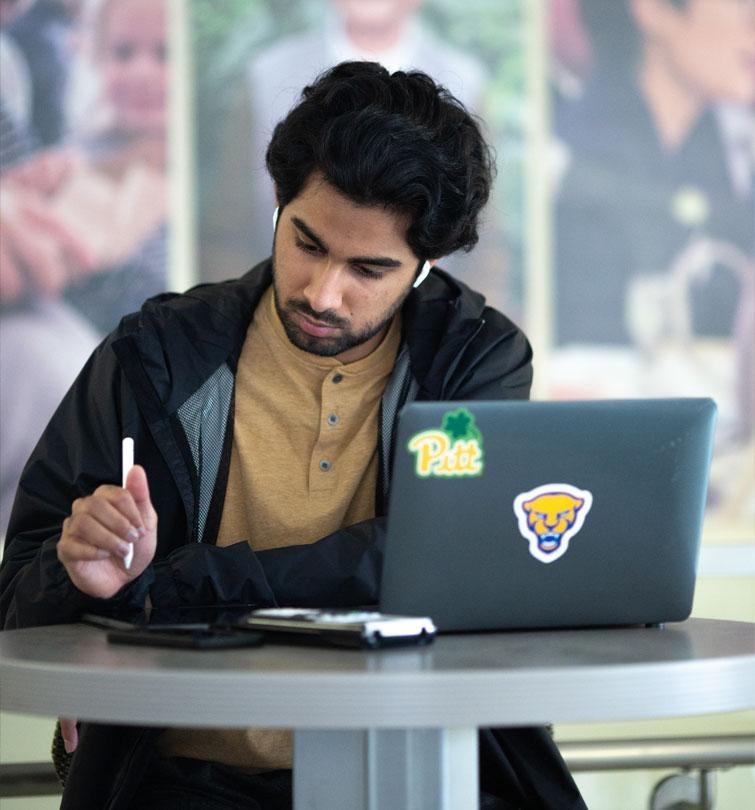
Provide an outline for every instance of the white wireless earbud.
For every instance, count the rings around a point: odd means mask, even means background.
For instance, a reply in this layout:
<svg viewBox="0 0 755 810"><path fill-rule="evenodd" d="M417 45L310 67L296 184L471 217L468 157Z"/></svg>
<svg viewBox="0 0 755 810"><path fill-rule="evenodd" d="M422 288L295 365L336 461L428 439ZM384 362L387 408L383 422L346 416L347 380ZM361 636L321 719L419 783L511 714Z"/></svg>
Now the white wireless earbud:
<svg viewBox="0 0 755 810"><path fill-rule="evenodd" d="M273 226L274 234L276 229L279 213L279 207L276 207L273 213Z"/></svg>
<svg viewBox="0 0 755 810"><path fill-rule="evenodd" d="M418 288L428 275L431 269L431 265L429 261L425 261L423 264L419 274L413 285L414 288Z"/></svg>

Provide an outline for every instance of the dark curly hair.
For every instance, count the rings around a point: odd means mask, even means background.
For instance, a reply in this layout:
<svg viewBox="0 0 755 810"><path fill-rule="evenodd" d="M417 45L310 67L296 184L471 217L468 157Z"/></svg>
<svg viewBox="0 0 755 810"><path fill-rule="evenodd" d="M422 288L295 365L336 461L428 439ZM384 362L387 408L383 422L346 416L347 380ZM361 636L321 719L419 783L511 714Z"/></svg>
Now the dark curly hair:
<svg viewBox="0 0 755 810"><path fill-rule="evenodd" d="M419 259L439 258L460 249L471 250L478 240L478 216L489 196L494 170L493 155L473 117L451 93L420 71L389 73L384 67L372 62L344 62L321 74L312 85L305 87L300 101L276 127L266 155L267 165L276 188L279 204L282 208L298 195L313 172L320 172L330 184L359 205L381 206L410 217L407 243Z"/></svg>

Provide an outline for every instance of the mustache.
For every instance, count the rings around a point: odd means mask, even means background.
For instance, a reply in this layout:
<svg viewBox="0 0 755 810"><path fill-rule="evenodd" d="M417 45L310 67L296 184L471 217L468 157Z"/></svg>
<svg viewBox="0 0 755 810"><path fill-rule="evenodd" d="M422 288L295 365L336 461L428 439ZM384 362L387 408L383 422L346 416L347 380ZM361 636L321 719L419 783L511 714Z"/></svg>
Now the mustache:
<svg viewBox="0 0 755 810"><path fill-rule="evenodd" d="M348 320L339 317L331 310L326 310L319 312L315 310L303 299L289 299L288 303L288 307L323 325L335 327L344 327L348 325Z"/></svg>

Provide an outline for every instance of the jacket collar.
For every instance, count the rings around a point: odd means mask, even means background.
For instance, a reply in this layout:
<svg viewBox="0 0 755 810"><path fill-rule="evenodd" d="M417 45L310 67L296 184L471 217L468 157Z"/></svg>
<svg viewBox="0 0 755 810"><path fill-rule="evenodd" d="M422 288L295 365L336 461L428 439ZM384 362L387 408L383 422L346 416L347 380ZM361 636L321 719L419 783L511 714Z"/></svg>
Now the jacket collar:
<svg viewBox="0 0 755 810"><path fill-rule="evenodd" d="M404 306L404 336L409 348L412 372L422 391L422 399L443 399L444 385L462 350L481 326L485 305L484 297L439 268L435 268L421 286L410 294Z"/></svg>
<svg viewBox="0 0 755 810"><path fill-rule="evenodd" d="M150 421L171 415L225 362L234 370L252 315L262 294L271 282L270 260L257 265L239 279L219 283L199 285L182 294L164 294L148 300L139 312L124 319L114 337L113 348Z"/></svg>
<svg viewBox="0 0 755 810"><path fill-rule="evenodd" d="M113 347L127 375L136 388L145 388L145 377L149 380L152 417L159 418L172 414L225 362L234 370L254 311L262 295L272 281L271 259L266 259L236 280L196 286L183 294L164 294L148 300L139 313L125 318L114 338ZM412 373L429 398L437 398L442 392L443 382L454 359L479 326L485 298L437 267L421 286L410 293L403 307L403 337L409 348ZM135 375L137 356L142 374Z"/></svg>

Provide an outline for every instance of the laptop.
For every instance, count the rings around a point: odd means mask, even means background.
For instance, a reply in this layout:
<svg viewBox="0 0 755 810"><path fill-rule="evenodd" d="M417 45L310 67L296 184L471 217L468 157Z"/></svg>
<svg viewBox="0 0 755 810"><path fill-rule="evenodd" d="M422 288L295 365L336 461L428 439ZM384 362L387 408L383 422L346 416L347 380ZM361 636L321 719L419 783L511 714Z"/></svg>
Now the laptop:
<svg viewBox="0 0 755 810"><path fill-rule="evenodd" d="M654 624L685 620L691 612L717 406L710 399L676 399L566 402L451 402L411 403L400 414L390 498L380 608L385 613L431 616L440 631L454 631Z"/></svg>

